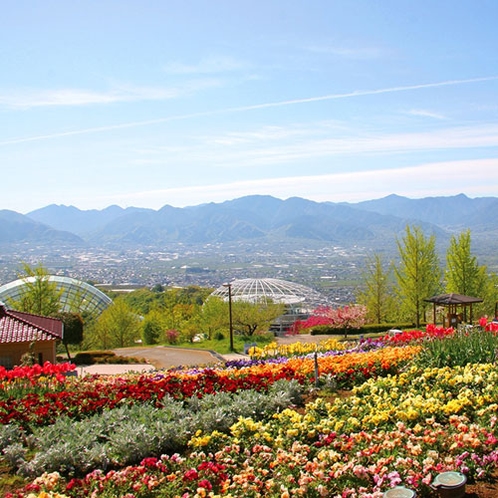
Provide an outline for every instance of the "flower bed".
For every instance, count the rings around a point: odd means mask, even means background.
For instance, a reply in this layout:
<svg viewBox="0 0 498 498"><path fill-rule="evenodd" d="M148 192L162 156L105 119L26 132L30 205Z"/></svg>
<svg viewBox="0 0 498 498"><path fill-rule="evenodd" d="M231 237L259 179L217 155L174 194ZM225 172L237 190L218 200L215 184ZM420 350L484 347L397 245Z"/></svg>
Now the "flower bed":
<svg viewBox="0 0 498 498"><path fill-rule="evenodd" d="M120 377L98 376L87 376L82 379L64 378L64 382L46 384L42 391L37 387L31 391L12 389L4 382L4 397L0 401L0 424L20 423L27 428L31 426L51 424L60 416L65 415L79 419L101 411L125 404L152 403L160 408L166 395L178 400L218 392L235 392L242 389L254 389L262 392L279 379L296 380L302 383L314 381L315 369L314 357L273 358L270 362L254 361L229 363L227 368L171 371L161 374L128 375ZM390 373L410 359L418 351L418 347L387 348L383 351L345 354L323 353L319 359L319 375L334 375L343 388L371 376ZM31 385L32 377L28 375L29 382L27 386ZM10 382L18 383L17 377Z"/></svg>
<svg viewBox="0 0 498 498"><path fill-rule="evenodd" d="M230 364L227 368L170 372L162 374L105 379L98 377L67 380L67 389L76 392L106 392L121 403L151 403L159 407L162 400L175 398L179 401L201 397L208 392L234 392L243 389L265 392L272 383L292 378L304 385L313 384L317 363L320 376L332 376L339 386L354 386L348 396L319 397L298 411L291 406L275 413L272 418L259 418L249 411L226 429L198 430L188 438L188 450L178 454L150 455L137 464L105 471L99 468L83 476L71 478L60 473L44 474L13 496L44 496L94 497L161 498L289 496L323 497L380 498L385 490L401 484L416 491L419 498L435 495L430 486L437 474L446 471L464 472L470 482L489 478L498 466L498 366L494 363L435 368L426 368L413 362L428 337L450 336L453 332L444 330L395 337L397 345L363 351L335 351Z"/></svg>

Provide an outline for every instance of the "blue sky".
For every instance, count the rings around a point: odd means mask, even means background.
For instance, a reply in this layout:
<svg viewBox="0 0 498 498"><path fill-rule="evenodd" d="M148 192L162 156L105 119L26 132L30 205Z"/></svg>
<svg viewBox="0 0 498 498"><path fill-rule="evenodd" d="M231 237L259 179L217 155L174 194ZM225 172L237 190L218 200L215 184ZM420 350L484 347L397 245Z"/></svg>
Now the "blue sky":
<svg viewBox="0 0 498 498"><path fill-rule="evenodd" d="M465 194L471 197L498 196L498 3L494 0L425 1L373 0L239 0L122 0L116 1L19 0L3 3L0 24L0 156L2 193L0 208L24 213L52 204L72 205L82 209L101 209L113 204L158 209L167 204L180 207L227 200L251 194L268 194L282 199L297 196L319 201L350 202L379 198L394 193L413 198Z"/></svg>

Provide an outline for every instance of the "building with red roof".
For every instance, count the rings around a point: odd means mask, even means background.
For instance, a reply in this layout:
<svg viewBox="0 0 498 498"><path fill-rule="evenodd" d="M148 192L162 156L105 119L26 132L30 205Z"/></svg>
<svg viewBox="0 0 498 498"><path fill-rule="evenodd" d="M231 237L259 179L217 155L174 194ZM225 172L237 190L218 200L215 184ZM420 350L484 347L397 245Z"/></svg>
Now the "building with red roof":
<svg viewBox="0 0 498 498"><path fill-rule="evenodd" d="M24 354L31 352L38 363L42 364L47 361L56 363L56 344L63 339L63 321L56 319L8 309L0 302L0 365L9 368L21 364L21 359Z"/></svg>

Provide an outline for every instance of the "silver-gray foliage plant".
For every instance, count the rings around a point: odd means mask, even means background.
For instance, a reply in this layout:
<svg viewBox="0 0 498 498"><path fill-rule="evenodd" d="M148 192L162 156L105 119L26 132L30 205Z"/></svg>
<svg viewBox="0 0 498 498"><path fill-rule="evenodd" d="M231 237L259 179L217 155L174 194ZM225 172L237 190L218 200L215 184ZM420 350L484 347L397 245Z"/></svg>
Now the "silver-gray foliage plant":
<svg viewBox="0 0 498 498"><path fill-rule="evenodd" d="M30 438L22 438L14 429L0 431L0 441L5 441L3 451L5 456L18 470L20 474L33 477L43 473L56 471L68 476L81 475L97 468L104 470L111 466L120 466L138 463L145 457L179 452L185 449L191 436L199 429L206 433L215 430L227 432L240 416L261 420L294 404L299 400L302 389L297 381L278 381L265 393L249 390L232 393L218 393L181 402L168 397L163 408L158 408L148 404L140 404L112 409L78 422L67 417L60 417L53 425L36 429ZM29 448L35 452L31 459L26 458L26 447L29 439Z"/></svg>

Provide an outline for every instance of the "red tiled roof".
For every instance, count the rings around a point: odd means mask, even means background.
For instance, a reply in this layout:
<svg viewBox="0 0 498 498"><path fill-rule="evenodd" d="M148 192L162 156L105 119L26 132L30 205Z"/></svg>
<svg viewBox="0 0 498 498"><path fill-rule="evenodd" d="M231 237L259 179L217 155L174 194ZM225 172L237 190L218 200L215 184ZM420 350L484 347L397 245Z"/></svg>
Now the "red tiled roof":
<svg viewBox="0 0 498 498"><path fill-rule="evenodd" d="M22 342L58 340L62 339L63 335L63 321L56 319L7 309L0 304L0 344Z"/></svg>

